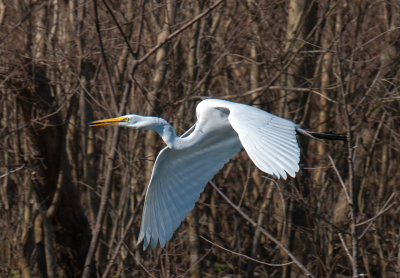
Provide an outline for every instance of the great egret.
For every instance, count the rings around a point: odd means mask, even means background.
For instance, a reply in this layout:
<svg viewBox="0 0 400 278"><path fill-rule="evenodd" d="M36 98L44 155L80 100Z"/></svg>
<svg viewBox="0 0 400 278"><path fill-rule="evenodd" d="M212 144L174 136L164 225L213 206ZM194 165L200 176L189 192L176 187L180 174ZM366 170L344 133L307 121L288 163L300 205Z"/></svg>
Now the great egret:
<svg viewBox="0 0 400 278"><path fill-rule="evenodd" d="M112 125L156 131L163 139L167 146L161 150L156 159L146 194L138 243L143 242L145 250L151 241L153 249L159 241L162 248L171 237L173 233L194 206L205 186L222 167L243 147L256 166L262 171L276 177L286 179L288 174L293 177L299 169L300 152L296 137L296 131L302 134L310 134L291 121L282 118L248 105L217 99L207 99L200 102L196 109L197 122L185 133L181 137L177 136L172 126L165 120L157 117L141 116L132 114L119 117L91 122L89 126L105 126Z"/></svg>

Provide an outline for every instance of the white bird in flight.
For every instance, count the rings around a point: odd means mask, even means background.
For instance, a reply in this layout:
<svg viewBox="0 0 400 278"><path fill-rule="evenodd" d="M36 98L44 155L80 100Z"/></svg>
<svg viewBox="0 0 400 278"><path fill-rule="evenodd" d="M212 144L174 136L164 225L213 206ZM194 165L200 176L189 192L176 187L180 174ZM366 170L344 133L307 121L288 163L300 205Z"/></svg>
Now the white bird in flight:
<svg viewBox="0 0 400 278"><path fill-rule="evenodd" d="M162 248L194 206L205 186L224 165L243 147L256 166L262 171L278 178L286 179L288 174L293 177L299 169L300 151L296 138L296 133L318 135L299 128L297 124L254 107L248 105L217 99L207 99L200 102L196 109L197 122L186 132L181 137L177 136L172 126L165 120L157 117L141 116L132 114L119 117L91 122L89 126L104 126L113 125L155 131L162 137L167 146L161 150L156 159L146 194L138 243L142 242L145 250L151 241L153 248L156 248L158 240ZM314 137L325 138L323 135Z"/></svg>

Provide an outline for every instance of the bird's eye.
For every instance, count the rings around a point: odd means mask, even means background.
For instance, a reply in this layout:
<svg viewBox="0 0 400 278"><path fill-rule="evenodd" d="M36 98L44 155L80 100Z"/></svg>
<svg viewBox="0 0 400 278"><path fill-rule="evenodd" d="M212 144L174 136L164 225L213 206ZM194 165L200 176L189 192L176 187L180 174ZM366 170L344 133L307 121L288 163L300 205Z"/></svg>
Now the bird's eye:
<svg viewBox="0 0 400 278"><path fill-rule="evenodd" d="M126 116L125 119L124 117L122 121L124 122L128 122L129 120L128 116L127 118Z"/></svg>

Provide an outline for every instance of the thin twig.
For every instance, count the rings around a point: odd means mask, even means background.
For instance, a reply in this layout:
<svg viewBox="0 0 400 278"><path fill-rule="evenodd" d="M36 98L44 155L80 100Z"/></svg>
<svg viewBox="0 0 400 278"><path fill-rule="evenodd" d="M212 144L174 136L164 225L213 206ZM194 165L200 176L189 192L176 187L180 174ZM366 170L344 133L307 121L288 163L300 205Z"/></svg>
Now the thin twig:
<svg viewBox="0 0 400 278"><path fill-rule="evenodd" d="M103 44L98 14L97 0L93 0L94 11L95 17L95 21L96 31L98 36L99 44L101 52L101 56L103 61L106 72L106 79L109 92L110 92L112 104L115 112L119 111L118 110L115 94L114 88L112 85L112 79L108 63Z"/></svg>
<svg viewBox="0 0 400 278"><path fill-rule="evenodd" d="M183 277L187 277L188 272L192 269L191 268L197 265L202 261L203 261L206 256L208 256L208 255L212 250L212 248L209 249L209 250L205 252L203 256L198 259L194 264L191 264L189 268L181 275L177 276L179 278Z"/></svg>
<svg viewBox="0 0 400 278"><path fill-rule="evenodd" d="M268 177L269 176L264 176L264 177L272 182L276 187L280 197L282 205L282 216L283 214L282 220L283 224L281 230L281 237L283 238L286 232L287 223L286 219L287 219L285 202L281 187L280 186L278 182L272 178Z"/></svg>
<svg viewBox="0 0 400 278"><path fill-rule="evenodd" d="M134 58L135 57L137 53L132 48L129 42L129 40L128 38L123 31L121 26L113 13L111 9L106 1L107 0L102 0L102 1L105 6L107 10L111 16L119 31L124 40L127 47L128 47L129 51Z"/></svg>
<svg viewBox="0 0 400 278"><path fill-rule="evenodd" d="M24 163L23 165L18 167L14 169L9 170L7 173L0 175L0 178L4 178L9 175L22 169L26 166L25 165Z"/></svg>
<svg viewBox="0 0 400 278"><path fill-rule="evenodd" d="M359 241L366 233L370 228L374 222L374 220L392 208L398 202L394 202L390 204L388 203L394 198L395 194L396 193L392 193L391 195L380 210L375 216L365 221L361 222L355 225L358 226L368 224L368 225L360 235L358 238Z"/></svg>
<svg viewBox="0 0 400 278"><path fill-rule="evenodd" d="M341 233L338 234L338 235L343 247L344 248L347 255L352 264L353 264L353 258L345 242Z"/></svg>
<svg viewBox="0 0 400 278"><path fill-rule="evenodd" d="M246 259L260 264L277 267L281 267L293 264L295 262L291 262L279 264L267 263L253 258L243 254L230 250L216 243L209 240L202 236L200 236L202 239L211 244L225 251L235 255Z"/></svg>
<svg viewBox="0 0 400 278"><path fill-rule="evenodd" d="M381 215L386 212L393 207L396 203L397 202L394 202L390 204L387 204L394 198L395 194L394 191L391 195L380 210L377 215L376 215L369 219L362 222L356 224L356 226L361 226L366 224L372 221L373 221Z"/></svg>
<svg viewBox="0 0 400 278"><path fill-rule="evenodd" d="M329 159L336 174L343 189L347 200L349 205L351 205L353 203L349 195L348 191L344 182L337 168L336 167L334 162L331 156L328 154Z"/></svg>

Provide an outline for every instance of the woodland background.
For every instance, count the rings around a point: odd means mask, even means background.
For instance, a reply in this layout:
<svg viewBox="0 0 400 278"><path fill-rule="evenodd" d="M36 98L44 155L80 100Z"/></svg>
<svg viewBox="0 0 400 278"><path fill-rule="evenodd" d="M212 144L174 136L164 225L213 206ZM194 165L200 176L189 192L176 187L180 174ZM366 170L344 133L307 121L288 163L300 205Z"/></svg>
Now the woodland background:
<svg viewBox="0 0 400 278"><path fill-rule="evenodd" d="M400 178L400 112L400 4L398 0L320 1L304 0L268 1L246 0L155 1L67 0L0 0L0 277L302 277L308 273L316 277L400 277L400 217L399 200ZM295 179L277 180L258 171L243 150L212 180L220 192L209 184L193 210L164 248L144 251L136 242L140 224L144 193L156 154L164 145L156 133L117 128L88 128L89 121L131 113L161 116L173 124L180 135L195 122L195 108L199 100L210 97L221 98L253 105L289 119L312 131L334 131L348 135L349 142L326 142L301 138L301 169ZM284 251L273 241L272 236L289 249Z"/></svg>

